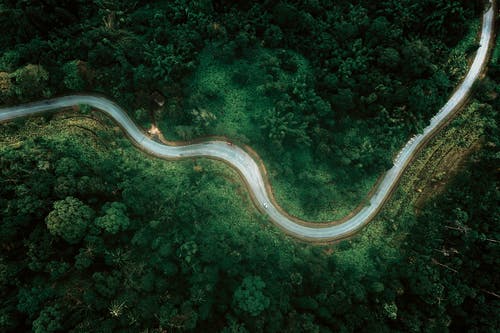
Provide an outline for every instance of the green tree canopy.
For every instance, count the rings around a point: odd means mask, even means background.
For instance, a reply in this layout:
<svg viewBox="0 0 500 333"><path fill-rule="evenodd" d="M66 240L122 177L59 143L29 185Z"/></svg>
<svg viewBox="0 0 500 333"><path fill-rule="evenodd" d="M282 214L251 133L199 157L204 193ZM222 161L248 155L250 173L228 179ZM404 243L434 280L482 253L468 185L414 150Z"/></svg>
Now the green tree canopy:
<svg viewBox="0 0 500 333"><path fill-rule="evenodd" d="M73 197L68 197L63 200L55 201L53 210L49 214L46 219L47 228L52 235L61 237L68 242L73 244L77 243L85 236L88 226L94 215L94 211L78 199Z"/></svg>
<svg viewBox="0 0 500 333"><path fill-rule="evenodd" d="M270 298L264 295L263 291L266 286L265 282L261 278L260 276L249 276L245 277L242 283L236 290L234 294L233 300L236 306L240 309L252 316L257 316L263 311L269 307L270 303Z"/></svg>
<svg viewBox="0 0 500 333"><path fill-rule="evenodd" d="M122 231L127 229L130 223L128 216L126 214L126 207L123 203L119 202L115 202L109 203L103 206L104 215L95 219L95 224L108 232L115 235L118 231Z"/></svg>

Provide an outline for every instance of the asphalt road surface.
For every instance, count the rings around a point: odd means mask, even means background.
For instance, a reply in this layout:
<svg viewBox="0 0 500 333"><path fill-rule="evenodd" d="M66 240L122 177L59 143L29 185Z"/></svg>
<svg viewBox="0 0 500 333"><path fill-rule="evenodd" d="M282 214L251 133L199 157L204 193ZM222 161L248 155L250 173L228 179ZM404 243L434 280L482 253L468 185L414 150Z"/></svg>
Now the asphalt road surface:
<svg viewBox="0 0 500 333"><path fill-rule="evenodd" d="M257 164L249 154L237 146L223 141L213 141L181 146L170 146L153 141L140 129L136 125L120 107L106 98L88 95L74 95L51 99L33 103L0 109L0 122L82 104L86 104L107 114L118 123L129 137L139 147L145 151L159 157L170 159L194 157L209 157L223 160L238 169L244 178L253 196L255 203L261 211L266 213L273 222L289 234L302 239L312 241L330 241L345 238L355 233L376 215L397 184L400 177L414 155L426 142L428 138L442 127L467 98L474 82L478 79L488 59L488 51L493 40L494 8L489 2L483 16L480 44L472 64L466 77L447 102L432 119L429 125L419 134L410 139L397 156L391 169L386 172L366 205L353 216L341 223L335 225L309 224L305 225L291 219L280 212L269 198L263 177Z"/></svg>

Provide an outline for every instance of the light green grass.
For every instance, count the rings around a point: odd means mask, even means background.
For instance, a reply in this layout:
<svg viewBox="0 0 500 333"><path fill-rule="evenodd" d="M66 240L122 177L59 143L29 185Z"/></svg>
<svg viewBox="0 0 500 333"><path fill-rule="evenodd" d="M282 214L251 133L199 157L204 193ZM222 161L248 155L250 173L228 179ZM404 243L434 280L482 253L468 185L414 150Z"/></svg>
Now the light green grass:
<svg viewBox="0 0 500 333"><path fill-rule="evenodd" d="M480 33L481 23L477 18L475 18L467 22L468 30L466 34L452 50L449 55L447 61L446 66L448 73L452 79L457 81L463 79L467 72L469 65L468 63L471 55L467 55L467 51L477 45L479 33Z"/></svg>
<svg viewBox="0 0 500 333"><path fill-rule="evenodd" d="M192 77L188 89L188 95L195 94L212 94L217 96L206 99L202 105L194 105L212 113L217 118L213 128L209 129L207 135L223 135L245 142L252 142L256 139L252 138L260 127L253 120L254 115L263 112L272 107L271 101L260 93L258 87L264 83L264 73L258 66L255 57L263 56L260 50L256 51L249 58L237 60L230 64L226 64L214 58L215 51L213 47L207 47L199 56L199 67ZM164 120L159 123L166 137L173 139L180 139L176 134L176 125ZM236 72L248 73L248 80L245 85L241 85L232 80ZM187 108L184 112L190 112Z"/></svg>

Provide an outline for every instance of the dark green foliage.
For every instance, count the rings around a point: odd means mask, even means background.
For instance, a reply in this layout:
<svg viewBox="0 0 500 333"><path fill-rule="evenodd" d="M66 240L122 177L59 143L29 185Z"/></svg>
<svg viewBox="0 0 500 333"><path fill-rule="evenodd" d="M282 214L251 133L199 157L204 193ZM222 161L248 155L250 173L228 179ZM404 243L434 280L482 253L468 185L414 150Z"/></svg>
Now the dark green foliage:
<svg viewBox="0 0 500 333"><path fill-rule="evenodd" d="M66 199L54 202L54 208L48 215L46 219L47 228L52 235L61 237L70 243L78 243L86 234L87 229L94 215L94 213L92 209L84 204L78 199L71 197L67 197Z"/></svg>
<svg viewBox="0 0 500 333"><path fill-rule="evenodd" d="M233 189L225 191L220 178L202 161L191 171L192 161L175 168L171 163L157 163L125 149L96 150L85 140L78 142L70 140L76 133L55 133L42 140L29 139L42 128L32 122L19 143L2 145L0 157L2 172L0 194L2 249L0 257L0 328L5 331L134 331L170 329L181 331L230 331L303 332L364 331L388 332L434 330L444 331L471 330L493 332L498 325L498 248L498 193L494 166L498 164L498 133L496 113L486 104L479 111L491 121L485 132L484 149L473 155L468 170L459 175L449 189L425 206L401 243L382 240L347 241L335 246L333 254L321 247L296 244L260 217L244 215ZM73 178L76 184L89 177L94 184L105 183L97 192L93 187L83 187L65 199L59 198L58 179L64 175ZM6 126L3 133L13 135L19 128ZM492 80L484 89L497 83ZM91 200L97 194L101 200Z"/></svg>
<svg viewBox="0 0 500 333"><path fill-rule="evenodd" d="M102 209L104 213L104 215L95 219L96 225L102 228L106 231L112 234L116 234L118 231L122 231L127 229L129 225L129 219L126 214L126 206L122 203L118 202L114 202L109 204L105 204Z"/></svg>
<svg viewBox="0 0 500 333"><path fill-rule="evenodd" d="M233 300L235 304L235 307L252 316L257 316L269 307L270 302L269 298L265 296L262 292L266 285L259 276L248 276L250 277L245 277L242 283L236 290L234 294Z"/></svg>
<svg viewBox="0 0 500 333"><path fill-rule="evenodd" d="M331 248L296 244L260 216L250 213L237 192L240 188L226 180L227 175L204 160L174 163L156 162L129 151L130 146L111 140L98 128L95 134L42 130L53 125L42 119L1 125L0 172L0 331L25 332L195 331L252 332L341 332L462 331L493 332L498 329L498 240L498 183L494 181L498 157L498 82L490 78L477 85L477 98L484 104L480 110L490 120L481 151L473 155L469 166L442 195L428 203L399 243L375 239L343 242ZM88 87L111 95L143 118L158 107L149 96L157 90L167 97L167 106L156 115L176 115L186 130L198 135L211 131L218 118L203 106L224 100L224 92L212 89L183 97L184 80L196 65L197 53L208 43L221 46L214 56L235 64L261 45L272 49L262 61L262 93L274 103L255 119L261 135L272 140L271 153L282 162L282 174L310 184L301 194L307 211L330 203L319 187L381 171L390 165L390 150L410 132L422 127L453 85L443 69L449 47L462 35L466 20L482 7L481 1L442 0L332 1L166 1L151 3L144 1L4 1L0 6L0 49L0 103L14 103ZM344 166L334 177L319 172L294 172L302 165L317 166L317 160ZM234 72L228 78L241 88L256 78L252 72ZM492 64L492 78L498 77L499 64ZM411 222L412 216L397 216L404 222Z"/></svg>
<svg viewBox="0 0 500 333"><path fill-rule="evenodd" d="M417 318L422 317L428 318L431 327L440 328L447 326L450 331L463 331L494 332L499 324L496 313L500 305L498 293L495 292L500 286L496 277L500 274L498 259L500 254L498 242L500 236L499 221L500 212L498 206L499 195L494 166L498 164L498 151L499 141L498 129L495 125L487 137L486 147L482 152L476 153L468 170L460 175L445 194L436 201L429 203L411 231L418 247L410 244L406 251L405 265L399 268L402 283L407 286L409 292L397 297L396 303L402 316L408 316L408 322L401 322L403 331L422 329L423 323ZM499 122L497 112L491 122ZM492 113L492 109L488 107L483 112Z"/></svg>
<svg viewBox="0 0 500 333"><path fill-rule="evenodd" d="M350 183L359 178L357 171L351 174L350 163L339 165L339 158L352 161L359 159L357 151L371 151L370 162L355 164L367 175L361 180L373 179L389 165L387 161L412 133L422 128L443 102L459 76L445 71L450 50L466 32L471 19L475 20L482 7L481 1L451 0L389 1L263 1L259 2L229 1L124 1L44 1L31 4L24 1L8 0L0 8L0 19L5 30L0 39L0 103L10 104L69 92L89 90L106 94L125 107L137 121L148 126L152 116L156 122L172 124L174 129L165 135L186 139L207 135L230 134L232 140L240 139L253 147L263 157L277 179L299 180L285 171L292 166L311 173L311 165L319 165L337 178ZM257 113L246 110L255 126L249 129L243 128L247 122L225 122L219 113L232 112L222 101L229 97L219 84L214 84L215 98L187 88L200 61L199 53L208 49L215 49L211 56L226 65L249 59L265 70L265 75L244 69L233 73L223 79L243 89L259 81L261 97L274 106ZM380 143L374 150L356 146L352 153L342 138L350 132L361 130L367 134L367 141ZM62 178L58 189L61 199L72 194L72 179ZM274 151L286 149L293 155L306 151L307 159L285 160ZM272 56L262 61L253 57L260 49ZM165 98L165 105L159 106L152 96L160 92ZM329 197L329 192L324 184L316 188L322 196ZM242 98L238 103L257 104L252 100ZM298 199L298 206L303 209L308 203ZM198 92L205 98L195 98Z"/></svg>
<svg viewBox="0 0 500 333"><path fill-rule="evenodd" d="M82 78L79 72L78 63L74 61L70 61L63 66L63 70L65 74L64 79L64 83L66 87L71 90L80 91L85 88L85 82Z"/></svg>

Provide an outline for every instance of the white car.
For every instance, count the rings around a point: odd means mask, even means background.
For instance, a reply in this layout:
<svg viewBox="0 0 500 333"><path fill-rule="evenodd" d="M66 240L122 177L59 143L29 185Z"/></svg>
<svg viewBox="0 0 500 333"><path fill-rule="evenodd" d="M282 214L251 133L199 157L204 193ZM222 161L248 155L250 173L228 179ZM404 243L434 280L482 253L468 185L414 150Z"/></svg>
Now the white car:
<svg viewBox="0 0 500 333"><path fill-rule="evenodd" d="M269 208L269 204L266 202L263 203L264 208L268 209Z"/></svg>

